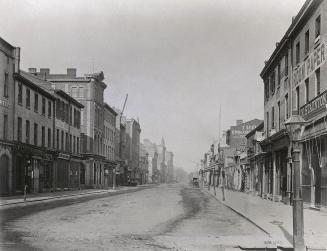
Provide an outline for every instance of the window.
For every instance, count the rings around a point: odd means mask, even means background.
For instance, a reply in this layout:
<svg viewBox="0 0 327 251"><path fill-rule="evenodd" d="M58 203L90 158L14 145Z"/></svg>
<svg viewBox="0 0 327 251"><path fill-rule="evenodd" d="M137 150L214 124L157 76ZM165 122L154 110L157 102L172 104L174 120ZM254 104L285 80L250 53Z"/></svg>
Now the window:
<svg viewBox="0 0 327 251"><path fill-rule="evenodd" d="M4 118L3 122L4 120L3 129L3 139L5 140L7 139L8 129L8 115L6 114L5 113L3 118Z"/></svg>
<svg viewBox="0 0 327 251"><path fill-rule="evenodd" d="M26 88L26 108L30 109L28 108L30 108L30 89L28 88Z"/></svg>
<svg viewBox="0 0 327 251"><path fill-rule="evenodd" d="M18 121L17 132L17 140L20 141L22 140L22 118L20 117L18 117Z"/></svg>
<svg viewBox="0 0 327 251"><path fill-rule="evenodd" d="M271 121L271 128L274 129L275 127L275 120L274 107L272 107L272 111L271 118L272 116Z"/></svg>
<svg viewBox="0 0 327 251"><path fill-rule="evenodd" d="M315 38L319 37L321 32L321 17L320 15L316 18L315 25Z"/></svg>
<svg viewBox="0 0 327 251"><path fill-rule="evenodd" d="M77 93L78 90L77 87L72 87L72 97L74 97L74 98L78 96Z"/></svg>
<svg viewBox="0 0 327 251"><path fill-rule="evenodd" d="M8 80L9 82L8 75L6 72L4 75L5 79L4 80L4 95L3 96L7 98L8 98L8 91L9 85Z"/></svg>
<svg viewBox="0 0 327 251"><path fill-rule="evenodd" d="M274 94L275 90L275 70L274 70L271 75L270 78L270 84L272 96Z"/></svg>
<svg viewBox="0 0 327 251"><path fill-rule="evenodd" d="M48 128L48 148L51 148L51 130L52 129Z"/></svg>
<svg viewBox="0 0 327 251"><path fill-rule="evenodd" d="M72 149L72 136L73 135L69 134L69 150L71 153Z"/></svg>
<svg viewBox="0 0 327 251"><path fill-rule="evenodd" d="M42 99L42 115L45 116L46 108L46 101L44 97Z"/></svg>
<svg viewBox="0 0 327 251"><path fill-rule="evenodd" d="M265 93L265 98L268 99L269 99L269 81L267 78L264 82L266 83L264 83Z"/></svg>
<svg viewBox="0 0 327 251"><path fill-rule="evenodd" d="M48 101L48 117L51 118L52 116L52 105L51 101Z"/></svg>
<svg viewBox="0 0 327 251"><path fill-rule="evenodd" d="M285 76L288 76L288 54L286 54L285 57Z"/></svg>
<svg viewBox="0 0 327 251"><path fill-rule="evenodd" d="M83 87L79 87L79 96L80 98L84 98L84 88Z"/></svg>
<svg viewBox="0 0 327 251"><path fill-rule="evenodd" d="M79 148L80 146L79 137L77 137L77 153L79 153L80 149Z"/></svg>
<svg viewBox="0 0 327 251"><path fill-rule="evenodd" d="M34 98L34 110L37 114L38 110L38 94L35 93Z"/></svg>
<svg viewBox="0 0 327 251"><path fill-rule="evenodd" d="M316 96L320 95L320 87L321 89L320 82L320 68L318 68L315 73L316 90Z"/></svg>
<svg viewBox="0 0 327 251"><path fill-rule="evenodd" d="M280 102L277 103L278 107L278 130L280 130L281 121L280 116L281 115L280 110Z"/></svg>
<svg viewBox="0 0 327 251"><path fill-rule="evenodd" d="M296 109L299 110L300 106L300 99L299 90L299 86L297 86L296 89Z"/></svg>
<svg viewBox="0 0 327 251"><path fill-rule="evenodd" d="M41 142L41 146L44 147L45 145L45 128L46 127L42 126L41 131L42 135L41 136L42 141Z"/></svg>
<svg viewBox="0 0 327 251"><path fill-rule="evenodd" d="M73 153L75 153L76 147L76 136L73 136Z"/></svg>
<svg viewBox="0 0 327 251"><path fill-rule="evenodd" d="M56 134L56 146L59 151L60 145L59 144L59 140L60 134L59 133L59 129L57 129Z"/></svg>
<svg viewBox="0 0 327 251"><path fill-rule="evenodd" d="M307 32L305 34L305 53L306 55L309 51L309 30L307 30Z"/></svg>
<svg viewBox="0 0 327 251"><path fill-rule="evenodd" d="M296 52L295 50L296 56L296 64L299 64L300 62L300 43L299 41L296 45Z"/></svg>
<svg viewBox="0 0 327 251"><path fill-rule="evenodd" d="M66 141L65 144L66 142L65 147L65 151L68 151L69 149L69 140L68 133L66 133L65 136Z"/></svg>
<svg viewBox="0 0 327 251"><path fill-rule="evenodd" d="M21 83L18 83L18 104L22 105L22 93L23 89L22 91L23 88Z"/></svg>
<svg viewBox="0 0 327 251"><path fill-rule="evenodd" d="M305 81L305 103L308 103L309 101L309 79L308 77Z"/></svg>
<svg viewBox="0 0 327 251"><path fill-rule="evenodd" d="M73 109L73 108L71 105L70 107L69 111L70 109L69 120L69 124L72 125Z"/></svg>
<svg viewBox="0 0 327 251"><path fill-rule="evenodd" d="M278 89L280 87L281 77L281 68L280 64L278 64L277 71L277 79Z"/></svg>
<svg viewBox="0 0 327 251"><path fill-rule="evenodd" d="M36 145L37 147L38 141L38 124L34 123L34 145Z"/></svg>
<svg viewBox="0 0 327 251"><path fill-rule="evenodd" d="M65 132L61 131L61 150L64 151L64 133Z"/></svg>
<svg viewBox="0 0 327 251"><path fill-rule="evenodd" d="M56 99L56 118L59 119L60 117L60 100L58 99Z"/></svg>
<svg viewBox="0 0 327 251"><path fill-rule="evenodd" d="M61 120L64 121L65 119L65 104L62 100L61 102Z"/></svg>
<svg viewBox="0 0 327 251"><path fill-rule="evenodd" d="M28 120L26 120L26 143L29 144L30 142L30 121Z"/></svg>

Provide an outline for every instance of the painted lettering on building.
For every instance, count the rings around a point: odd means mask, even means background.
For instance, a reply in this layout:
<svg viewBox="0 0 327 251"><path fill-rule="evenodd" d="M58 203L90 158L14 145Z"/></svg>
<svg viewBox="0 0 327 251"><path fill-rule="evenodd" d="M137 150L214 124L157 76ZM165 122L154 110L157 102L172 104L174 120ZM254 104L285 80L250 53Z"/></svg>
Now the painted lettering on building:
<svg viewBox="0 0 327 251"><path fill-rule="evenodd" d="M308 58L303 62L295 69L293 71L293 82L294 86L295 86L303 81L307 78L313 73L323 64L326 62L327 54L327 42L323 41L325 42L321 42L321 44L315 48L313 52L309 54Z"/></svg>
<svg viewBox="0 0 327 251"><path fill-rule="evenodd" d="M327 109L326 108L327 100L327 91L326 91L322 93L314 99L306 104L300 108L300 114L304 119L308 119L311 118L323 110Z"/></svg>

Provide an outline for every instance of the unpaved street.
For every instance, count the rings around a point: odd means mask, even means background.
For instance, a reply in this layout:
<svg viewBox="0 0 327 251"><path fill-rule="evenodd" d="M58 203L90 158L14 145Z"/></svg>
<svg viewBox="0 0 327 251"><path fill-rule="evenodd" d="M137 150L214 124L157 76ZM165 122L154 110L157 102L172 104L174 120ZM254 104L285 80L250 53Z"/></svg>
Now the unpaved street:
<svg viewBox="0 0 327 251"><path fill-rule="evenodd" d="M3 238L1 248L6 250L111 250L218 250L223 247L233 248L245 239L266 238L265 234L255 226L221 204L208 194L198 189L175 184L177 185L164 185L138 191L116 195L72 201L66 204L58 204L58 206L46 207L47 203L40 203L34 210L22 217L13 217L15 209L3 214Z"/></svg>

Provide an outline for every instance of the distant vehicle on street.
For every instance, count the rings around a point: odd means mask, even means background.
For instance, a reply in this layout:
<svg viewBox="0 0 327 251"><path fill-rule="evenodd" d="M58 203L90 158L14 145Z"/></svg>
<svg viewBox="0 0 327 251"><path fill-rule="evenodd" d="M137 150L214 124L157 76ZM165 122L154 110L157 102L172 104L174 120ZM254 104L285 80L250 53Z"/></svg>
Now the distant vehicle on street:
<svg viewBox="0 0 327 251"><path fill-rule="evenodd" d="M192 180L192 186L198 188L199 188L199 182L198 178L194 177Z"/></svg>

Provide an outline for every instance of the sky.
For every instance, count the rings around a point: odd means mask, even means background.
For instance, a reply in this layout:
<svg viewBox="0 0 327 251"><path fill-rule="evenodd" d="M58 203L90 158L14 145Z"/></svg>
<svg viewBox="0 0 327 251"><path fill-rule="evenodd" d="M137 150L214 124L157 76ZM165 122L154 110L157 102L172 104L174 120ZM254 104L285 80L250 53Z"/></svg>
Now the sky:
<svg viewBox="0 0 327 251"><path fill-rule="evenodd" d="M219 134L219 109L221 105L221 130L225 130L234 125L237 119L250 120L255 118L263 119L263 83L259 75L265 62L269 57L291 23L292 16L296 16L305 0L133 0L14 0L0 0L1 11L0 18L0 36L10 43L21 48L21 69L26 70L30 67L43 68L50 68L52 73L65 73L67 67L77 68L77 74L81 76L88 73L103 71L107 87L104 94L106 102L118 108L122 107L127 92L129 96L125 110L125 115L139 120L142 129L141 140L147 138L159 144L164 136L167 149L174 152L174 164L189 171L194 171L194 162L198 162Z"/></svg>

